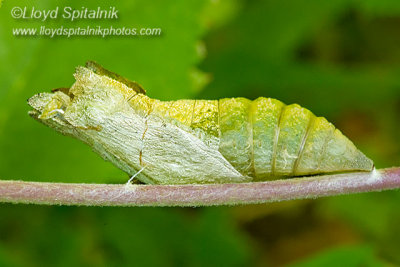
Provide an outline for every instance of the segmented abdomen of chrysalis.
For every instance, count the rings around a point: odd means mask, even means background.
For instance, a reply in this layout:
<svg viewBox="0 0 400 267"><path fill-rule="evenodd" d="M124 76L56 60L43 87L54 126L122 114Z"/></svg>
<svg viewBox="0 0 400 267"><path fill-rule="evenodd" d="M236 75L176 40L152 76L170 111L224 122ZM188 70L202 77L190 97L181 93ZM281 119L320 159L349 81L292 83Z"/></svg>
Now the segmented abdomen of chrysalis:
<svg viewBox="0 0 400 267"><path fill-rule="evenodd" d="M210 145L217 146L219 151L233 167L243 175L253 177L257 181L276 179L283 177L301 176L325 173L355 171L369 171L373 169L373 162L357 149L352 142L323 117L317 117L308 110L296 104L286 105L275 99L261 97L253 101L243 98L233 98L217 100L192 100L162 101L150 99L145 96L137 96L146 98L145 102L134 98L130 103L138 109L142 102L152 107L146 109L149 113L156 114L163 118L169 118L169 122L175 122L184 125L192 130L194 134Z"/></svg>

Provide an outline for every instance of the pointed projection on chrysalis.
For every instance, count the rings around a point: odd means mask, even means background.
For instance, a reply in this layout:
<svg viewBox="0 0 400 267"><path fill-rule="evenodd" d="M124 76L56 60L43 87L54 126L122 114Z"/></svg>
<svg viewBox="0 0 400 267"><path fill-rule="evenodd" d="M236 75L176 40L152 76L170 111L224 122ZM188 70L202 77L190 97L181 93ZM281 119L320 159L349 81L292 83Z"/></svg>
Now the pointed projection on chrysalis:
<svg viewBox="0 0 400 267"><path fill-rule="evenodd" d="M134 175L141 170L137 178L145 183L160 184L223 183L262 181L291 177L339 172L362 171L371 171L374 163L357 149L352 142L324 118L316 116L308 110L296 104L286 105L275 99L261 97L253 101L243 98L233 98L217 100L190 100L162 101L149 98L141 86L105 69L93 62L88 62L86 67L78 67L74 75L76 80L70 89L55 90L51 93L40 93L29 99L29 104L33 109L29 113L32 117L62 133L79 139L91 146L93 150L129 174Z"/></svg>

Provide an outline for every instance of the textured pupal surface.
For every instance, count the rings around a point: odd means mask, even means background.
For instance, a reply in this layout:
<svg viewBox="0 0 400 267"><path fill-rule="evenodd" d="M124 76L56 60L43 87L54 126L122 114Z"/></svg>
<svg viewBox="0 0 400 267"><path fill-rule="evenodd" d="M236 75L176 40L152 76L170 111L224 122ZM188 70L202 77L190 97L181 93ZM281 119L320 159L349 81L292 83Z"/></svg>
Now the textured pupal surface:
<svg viewBox="0 0 400 267"><path fill-rule="evenodd" d="M215 145L217 141L215 136L212 144L208 145L199 138L191 128L178 121L172 123L164 116L173 102L161 103L136 92L122 83L105 76L99 75L87 68L79 67L75 74L76 81L69 91L69 95L59 91L52 94L48 93L43 93L33 96L28 102L34 109L30 113L33 117L62 133L73 136L87 143L105 159L110 161L126 172L131 175L144 168L137 178L144 182L164 184L241 182L252 179L242 175L224 158Z"/></svg>
<svg viewBox="0 0 400 267"><path fill-rule="evenodd" d="M29 114L41 122L66 135L72 136L85 142L104 158L131 175L141 171L137 178L145 183L168 184L213 183L228 183L258 181L313 174L354 171L371 171L374 163L362 153L338 130L330 123L296 104L287 106L278 100L261 97L253 101L243 98L235 98L216 100L192 100L162 101L149 98L139 84L127 80L94 64L89 64L88 68L78 67L75 74L76 83L68 90L59 90L52 93L40 93L28 100L33 109Z"/></svg>

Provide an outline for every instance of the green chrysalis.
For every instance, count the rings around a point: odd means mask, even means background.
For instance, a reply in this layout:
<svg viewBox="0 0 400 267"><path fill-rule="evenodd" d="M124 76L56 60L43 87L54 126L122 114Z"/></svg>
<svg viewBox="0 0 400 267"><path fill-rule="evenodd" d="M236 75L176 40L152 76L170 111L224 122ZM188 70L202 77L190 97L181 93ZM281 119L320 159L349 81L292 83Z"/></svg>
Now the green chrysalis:
<svg viewBox="0 0 400 267"><path fill-rule="evenodd" d="M140 172L137 178L146 183L163 184L220 183L262 181L289 177L338 172L359 171L371 171L374 163L362 153L337 129L323 117L317 117L308 110L296 104L286 105L275 99L261 97L253 101L243 98L233 98L217 100L192 100L162 101L149 98L141 86L105 69L93 62L88 62L86 67L78 67L75 74L76 81L70 89L56 90L51 93L39 93L28 100L33 110L29 112L32 117L62 133L80 139L89 145L106 160L110 161L130 175Z"/></svg>

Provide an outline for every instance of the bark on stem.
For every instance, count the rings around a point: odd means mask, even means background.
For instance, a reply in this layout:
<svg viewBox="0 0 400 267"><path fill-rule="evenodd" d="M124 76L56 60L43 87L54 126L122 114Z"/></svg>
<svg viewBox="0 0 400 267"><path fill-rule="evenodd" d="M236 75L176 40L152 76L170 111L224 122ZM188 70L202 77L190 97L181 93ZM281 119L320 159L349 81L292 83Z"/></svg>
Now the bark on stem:
<svg viewBox="0 0 400 267"><path fill-rule="evenodd" d="M368 172L362 172L317 176L305 178L290 179L265 182L234 184L184 185L133 185L61 183L28 182L22 181L0 180L0 202L55 205L113 206L203 206L244 204L273 202L297 199L313 198L346 194L387 190L400 188L400 167L396 167Z"/></svg>

